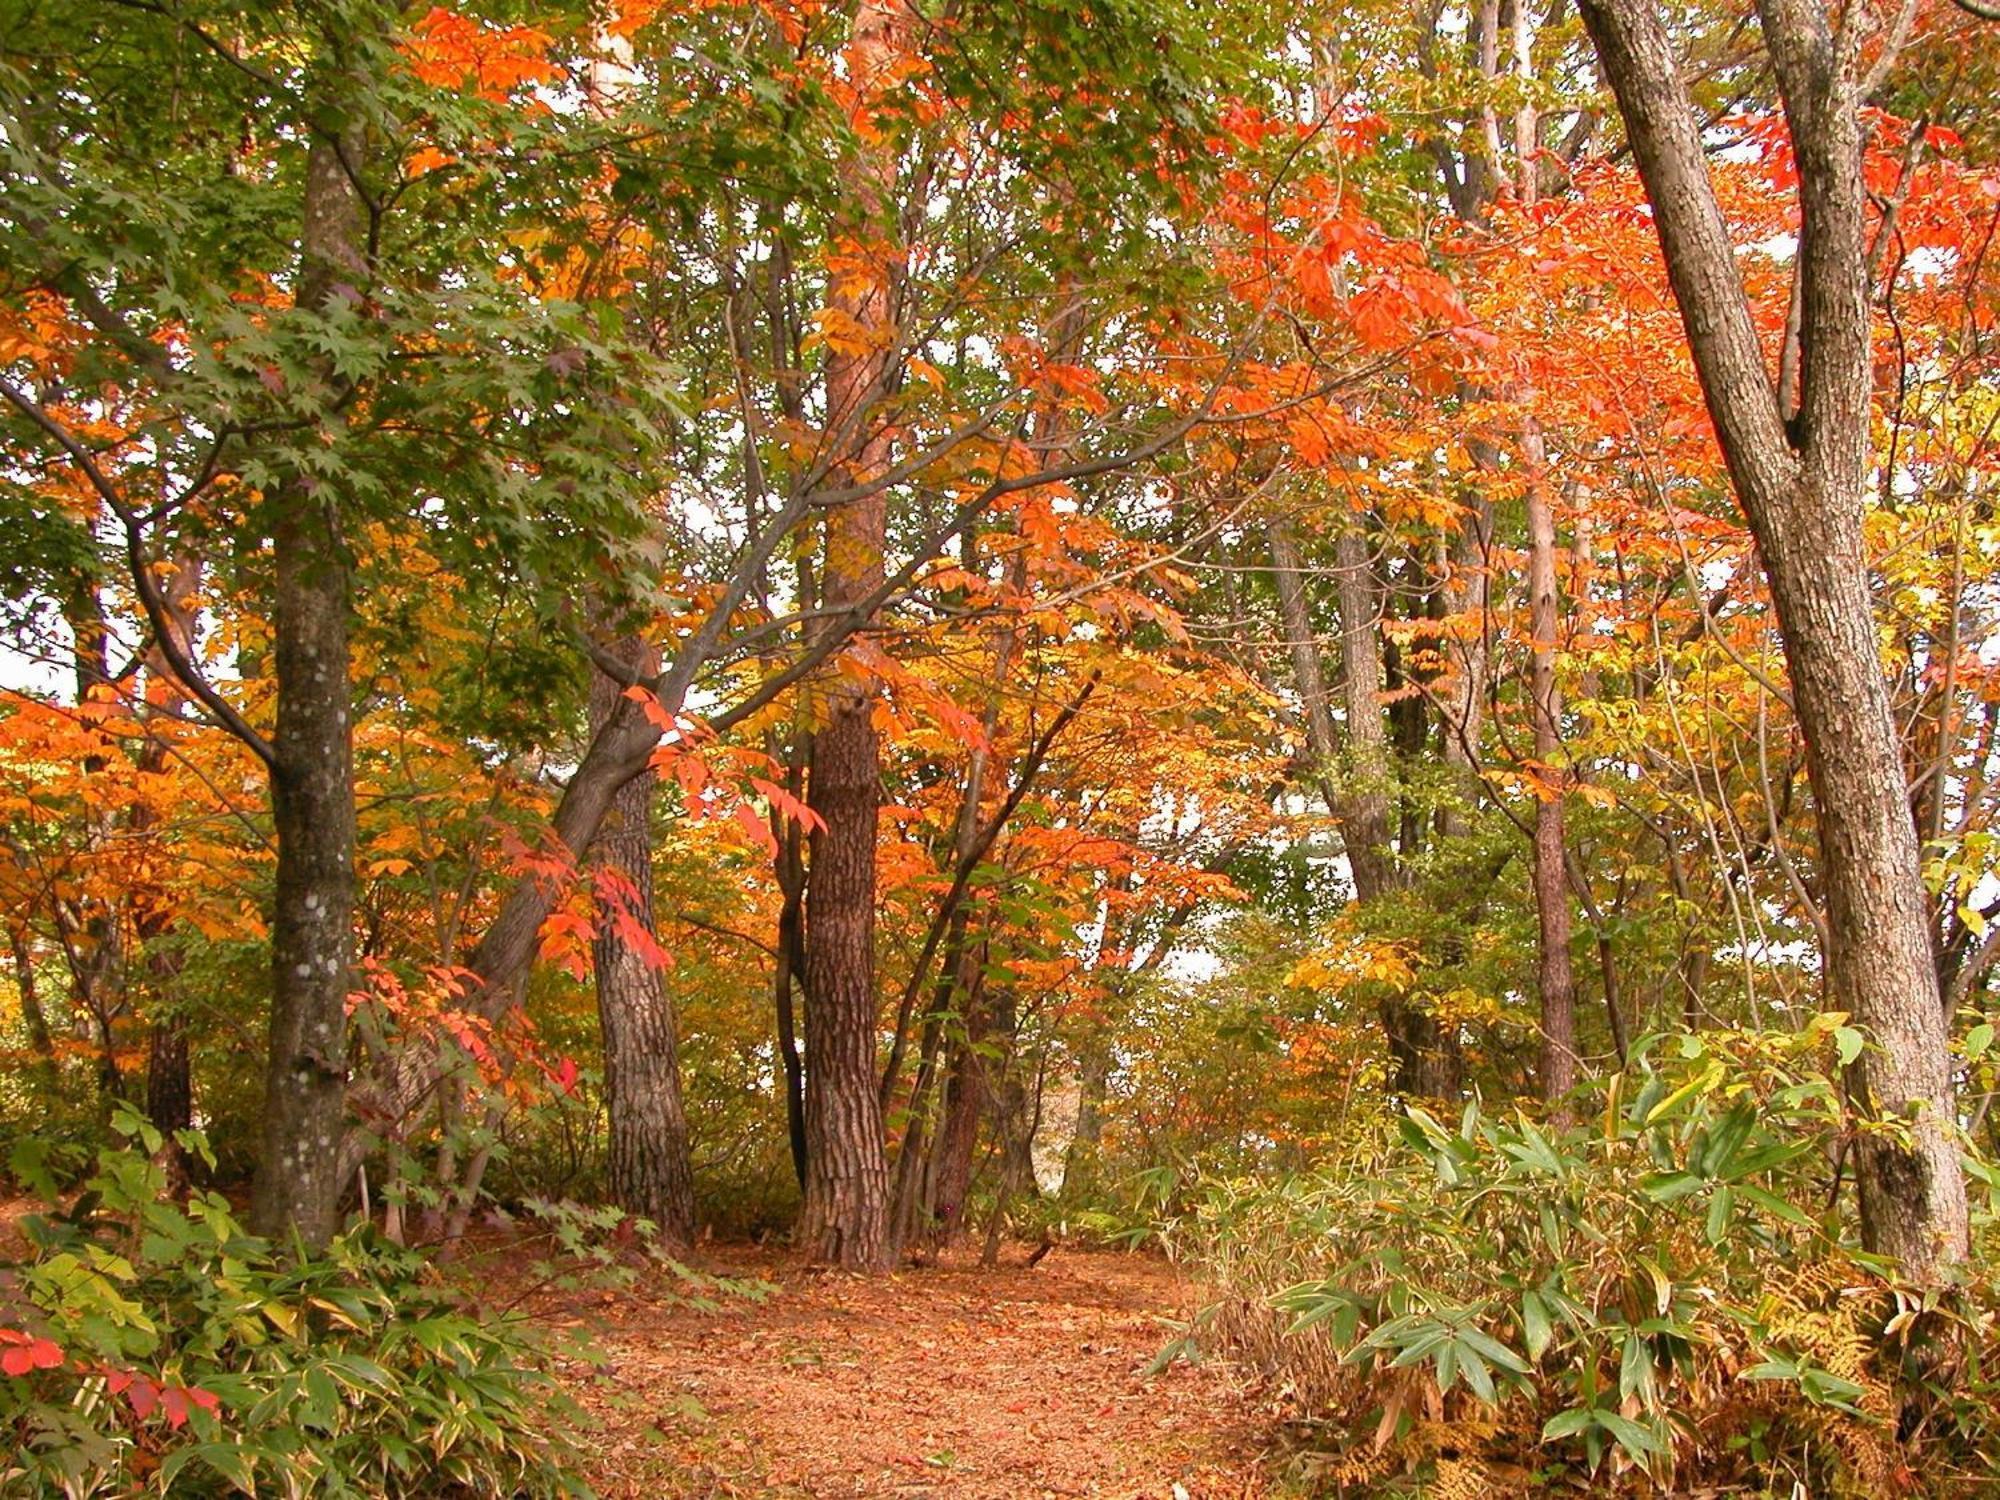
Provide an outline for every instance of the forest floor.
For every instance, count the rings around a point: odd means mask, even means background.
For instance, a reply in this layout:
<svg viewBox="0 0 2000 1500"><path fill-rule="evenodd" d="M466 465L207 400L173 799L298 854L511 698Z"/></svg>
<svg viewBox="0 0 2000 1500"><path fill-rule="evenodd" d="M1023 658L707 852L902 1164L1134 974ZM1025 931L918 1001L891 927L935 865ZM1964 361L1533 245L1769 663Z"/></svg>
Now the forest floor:
<svg viewBox="0 0 2000 1500"><path fill-rule="evenodd" d="M1161 1374L1146 1373L1187 1308L1187 1287L1168 1264L1140 1256L1058 1249L1031 1268L1024 1250L1011 1246L999 1268L982 1271L971 1259L875 1278L803 1269L761 1251L722 1251L705 1258L709 1271L768 1284L755 1297L724 1293L702 1308L665 1285L596 1295L574 1312L607 1364L595 1380L579 1365L574 1393L602 1424L585 1439L593 1456L588 1477L606 1497L746 1497L750 1500L846 1500L850 1497L946 1497L969 1500L1088 1496L1119 1500L1260 1500L1270 1494L1263 1461L1270 1430L1224 1366L1178 1363Z"/></svg>

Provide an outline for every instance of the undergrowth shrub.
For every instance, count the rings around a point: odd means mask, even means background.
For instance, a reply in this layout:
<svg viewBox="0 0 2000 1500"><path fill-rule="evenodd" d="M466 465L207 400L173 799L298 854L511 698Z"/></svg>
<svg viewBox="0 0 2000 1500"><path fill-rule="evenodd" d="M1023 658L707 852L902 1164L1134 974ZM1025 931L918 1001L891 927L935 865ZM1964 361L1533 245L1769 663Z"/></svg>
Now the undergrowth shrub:
<svg viewBox="0 0 2000 1500"><path fill-rule="evenodd" d="M35 1495L536 1496L584 1494L567 1434L581 1416L552 1380L548 1351L521 1317L481 1317L415 1252L396 1247L366 1227L338 1238L319 1256L288 1255L244 1230L221 1195L195 1194L183 1205L166 1193L158 1132L130 1115L117 1122L126 1144L100 1153L95 1172L69 1209L24 1222L33 1250L0 1290L0 1495ZM198 1132L182 1133L183 1149L206 1154Z"/></svg>
<svg viewBox="0 0 2000 1500"><path fill-rule="evenodd" d="M1890 1267L1858 1250L1841 1180L1852 1122L1831 1079L1833 1051L1849 1056L1862 1038L1829 1016L1799 1035L1707 1034L1645 1043L1570 1126L1488 1115L1475 1103L1450 1125L1413 1106L1392 1128L1311 1174L1275 1183L1210 1182L1168 1238L1201 1262L1215 1294L1175 1353L1217 1345L1266 1370L1304 1436L1300 1463L1335 1493L1482 1497L1588 1487L1589 1492L1967 1496L2000 1493L2000 1345L1995 1322L1993 1172L1970 1158L1980 1245L1964 1284L1945 1294L1899 1285Z"/></svg>

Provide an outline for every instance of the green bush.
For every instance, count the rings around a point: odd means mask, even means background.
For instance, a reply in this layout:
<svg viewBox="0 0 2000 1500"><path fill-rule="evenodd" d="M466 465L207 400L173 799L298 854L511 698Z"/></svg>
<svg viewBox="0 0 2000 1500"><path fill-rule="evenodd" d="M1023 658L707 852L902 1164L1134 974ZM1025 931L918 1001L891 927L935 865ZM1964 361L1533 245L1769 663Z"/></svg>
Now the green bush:
<svg viewBox="0 0 2000 1500"><path fill-rule="evenodd" d="M1747 1493L1990 1495L2000 1483L2000 1340L1996 1340L1991 1169L1971 1160L1984 1244L1965 1285L1944 1293L1899 1286L1887 1267L1858 1251L1828 1146L1856 1128L1831 1080L1835 1053L1862 1043L1833 1017L1797 1036L1703 1034L1643 1046L1573 1125L1487 1117L1475 1103L1449 1128L1419 1107L1343 1161L1277 1185L1218 1183L1173 1236L1203 1262L1219 1298L1199 1316L1191 1339L1218 1341L1271 1371L1309 1434L1307 1464L1343 1490L1492 1496L1587 1484L1597 1494L1662 1487Z"/></svg>
<svg viewBox="0 0 2000 1500"><path fill-rule="evenodd" d="M547 1353L520 1318L480 1318L416 1255L360 1228L316 1256L288 1255L245 1231L219 1194L174 1201L155 1157L163 1143L151 1127L128 1115L117 1123L128 1143L100 1153L95 1174L68 1210L25 1222L34 1253L13 1271L15 1293L1 1308L0 1343L0 1493L80 1496L135 1493L366 1496L585 1494L564 1434L578 1417L549 1374ZM182 1148L205 1155L204 1139L188 1131Z"/></svg>

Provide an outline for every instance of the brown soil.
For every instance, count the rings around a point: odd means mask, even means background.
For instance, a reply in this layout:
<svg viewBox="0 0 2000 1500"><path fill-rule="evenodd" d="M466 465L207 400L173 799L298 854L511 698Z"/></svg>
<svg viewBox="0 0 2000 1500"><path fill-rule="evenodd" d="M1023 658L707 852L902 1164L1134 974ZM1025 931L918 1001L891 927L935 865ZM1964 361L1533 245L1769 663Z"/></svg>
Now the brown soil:
<svg viewBox="0 0 2000 1500"><path fill-rule="evenodd" d="M1140 1257L1059 1249L1032 1269L1017 1251L996 1271L956 1264L874 1279L786 1268L781 1261L741 1252L713 1260L712 1271L773 1283L762 1301L724 1294L710 1310L690 1306L666 1286L593 1300L595 1344L609 1365L599 1380L578 1369L577 1395L603 1422L591 1436L590 1480L608 1497L752 1497L756 1500L846 1500L850 1497L1115 1497L1119 1500L1250 1500L1268 1495L1254 1410L1222 1367L1180 1364L1150 1377L1146 1368L1175 1334L1171 1320L1185 1308L1184 1287L1170 1266Z"/></svg>

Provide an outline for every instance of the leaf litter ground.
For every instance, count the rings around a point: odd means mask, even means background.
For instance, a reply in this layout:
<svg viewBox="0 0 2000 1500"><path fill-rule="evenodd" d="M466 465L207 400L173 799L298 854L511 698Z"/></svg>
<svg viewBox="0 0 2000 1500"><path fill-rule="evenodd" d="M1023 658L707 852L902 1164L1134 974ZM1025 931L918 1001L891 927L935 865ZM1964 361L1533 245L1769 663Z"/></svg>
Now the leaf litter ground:
<svg viewBox="0 0 2000 1500"><path fill-rule="evenodd" d="M1226 1366L1177 1364L1160 1374L1147 1373L1186 1304L1186 1288L1169 1265L1139 1256L1062 1249L1030 1268L1017 1251L993 1271L959 1261L874 1279L798 1269L769 1254L733 1250L708 1257L711 1271L768 1280L776 1289L761 1301L725 1295L710 1309L640 1287L591 1301L587 1317L606 1368L595 1381L579 1366L574 1392L603 1425L589 1436L592 1482L608 1497L748 1497L752 1500L835 1500L882 1496L980 1499L1101 1496L1111 1500L1259 1500L1267 1495L1262 1458L1270 1430Z"/></svg>

